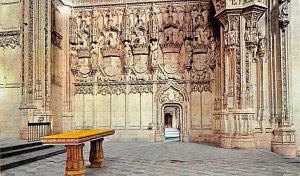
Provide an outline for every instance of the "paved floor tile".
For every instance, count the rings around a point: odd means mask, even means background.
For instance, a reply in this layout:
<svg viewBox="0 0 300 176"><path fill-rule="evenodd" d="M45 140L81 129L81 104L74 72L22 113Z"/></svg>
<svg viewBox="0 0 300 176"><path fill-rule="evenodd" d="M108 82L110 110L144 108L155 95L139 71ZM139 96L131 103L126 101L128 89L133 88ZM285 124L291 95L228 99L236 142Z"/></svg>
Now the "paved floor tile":
<svg viewBox="0 0 300 176"><path fill-rule="evenodd" d="M103 168L90 168L88 160L89 154L89 145L84 146L84 156L86 168L85 176L129 176L127 175L142 176L146 175L153 176L191 176L198 175L221 176L243 175L268 176L300 176L300 158L294 159L287 159L281 156L266 150L232 150L214 147L200 144L171 142L167 143L135 142L127 142L105 141L104 146L105 163ZM8 170L1 174L1 176L60 176L64 175L66 154L62 154L56 156Z"/></svg>

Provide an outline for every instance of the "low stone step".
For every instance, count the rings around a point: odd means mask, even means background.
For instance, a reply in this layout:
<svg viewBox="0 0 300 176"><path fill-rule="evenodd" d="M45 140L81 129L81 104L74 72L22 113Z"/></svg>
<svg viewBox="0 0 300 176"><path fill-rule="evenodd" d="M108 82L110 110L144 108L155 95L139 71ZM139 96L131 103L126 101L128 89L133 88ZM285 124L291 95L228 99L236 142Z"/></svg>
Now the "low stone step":
<svg viewBox="0 0 300 176"><path fill-rule="evenodd" d="M178 138L179 137L179 133L180 131L176 128L165 128L165 138Z"/></svg>
<svg viewBox="0 0 300 176"><path fill-rule="evenodd" d="M64 146L56 146L54 147L53 147L37 151L23 154L6 158L4 158L0 160L0 171L3 171L9 169L32 162L46 158L63 153L66 151Z"/></svg>
<svg viewBox="0 0 300 176"><path fill-rule="evenodd" d="M6 158L14 156L23 154L32 152L45 149L53 147L52 145L39 145L37 146L32 146L25 148L17 149L15 150L11 150L4 152L1 151L0 154L0 159Z"/></svg>
<svg viewBox="0 0 300 176"><path fill-rule="evenodd" d="M29 142L31 143L26 143L17 145L2 147L0 149L0 153L11 151L25 148L36 146L42 145L42 143L40 142Z"/></svg>

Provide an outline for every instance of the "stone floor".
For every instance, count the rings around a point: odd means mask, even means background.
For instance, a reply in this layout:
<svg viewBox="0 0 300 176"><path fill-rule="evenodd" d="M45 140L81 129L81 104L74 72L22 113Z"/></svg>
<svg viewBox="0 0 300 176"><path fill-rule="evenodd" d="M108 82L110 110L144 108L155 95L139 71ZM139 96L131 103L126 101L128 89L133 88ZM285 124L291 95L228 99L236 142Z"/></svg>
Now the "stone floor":
<svg viewBox="0 0 300 176"><path fill-rule="evenodd" d="M104 140L105 164L104 168L89 168L88 156L89 154L89 145L84 146L84 156L86 168L86 176L94 176L103 175L112 176L116 175L121 176L133 175L138 176L147 175L160 176L178 175L182 176L205 175L234 175L289 176L300 176L300 158L294 159L287 159L281 156L266 150L232 150L214 147L200 144L190 143L169 142L163 143L137 142L120 142ZM25 165L12 169L4 171L0 176L60 176L64 175L66 154L62 154L56 156Z"/></svg>

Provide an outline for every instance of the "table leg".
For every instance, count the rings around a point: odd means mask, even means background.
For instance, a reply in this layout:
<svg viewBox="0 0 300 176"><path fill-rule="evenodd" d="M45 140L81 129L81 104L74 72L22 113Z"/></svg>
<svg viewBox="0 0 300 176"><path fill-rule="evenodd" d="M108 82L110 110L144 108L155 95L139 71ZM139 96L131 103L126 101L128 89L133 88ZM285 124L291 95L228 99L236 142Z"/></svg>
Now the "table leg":
<svg viewBox="0 0 300 176"><path fill-rule="evenodd" d="M66 163L66 167L65 176L84 176L85 169L83 157L83 144L78 144L80 145L66 145L67 158Z"/></svg>
<svg viewBox="0 0 300 176"><path fill-rule="evenodd" d="M102 138L100 139L99 139L89 142L91 143L90 148L90 155L89 160L91 164L91 167L94 168L102 168L104 164L104 159L103 148L102 144L104 139Z"/></svg>

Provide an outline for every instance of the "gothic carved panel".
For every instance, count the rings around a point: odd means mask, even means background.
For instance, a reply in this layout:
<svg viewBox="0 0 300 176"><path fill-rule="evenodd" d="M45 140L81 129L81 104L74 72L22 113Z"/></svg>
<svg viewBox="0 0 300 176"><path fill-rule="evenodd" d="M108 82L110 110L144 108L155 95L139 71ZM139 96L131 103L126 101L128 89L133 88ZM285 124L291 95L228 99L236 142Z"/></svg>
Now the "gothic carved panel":
<svg viewBox="0 0 300 176"><path fill-rule="evenodd" d="M98 94L107 95L115 94L116 95L124 94L126 91L126 86L124 85L98 85L98 87L96 88L98 88L97 92Z"/></svg>
<svg viewBox="0 0 300 176"><path fill-rule="evenodd" d="M20 36L21 32L19 31L10 31L6 32L0 32L0 47L6 48L4 47L10 47L14 49L16 46L20 46Z"/></svg>
<svg viewBox="0 0 300 176"><path fill-rule="evenodd" d="M94 91L92 90L94 90L93 85L75 85L75 94L93 94Z"/></svg>
<svg viewBox="0 0 300 176"><path fill-rule="evenodd" d="M130 88L130 93L134 94L139 93L152 93L153 91L153 85L131 85Z"/></svg>
<svg viewBox="0 0 300 176"><path fill-rule="evenodd" d="M127 74L132 75L128 78L135 80L144 79L142 75L146 75L155 73L154 68L160 67L166 78L162 79L184 79L185 65L194 66L196 70L201 71L208 66L216 63L210 48L215 49L213 41L215 40L210 18L210 9L209 0L198 2L186 2L184 6L174 3L160 3L149 6L122 6L115 8L101 7L97 7L92 10L79 8L72 10L69 21L70 45L70 60L71 70L74 76L79 78L98 77L97 81L106 81L104 80L118 81ZM148 79L154 76L147 76Z"/></svg>

